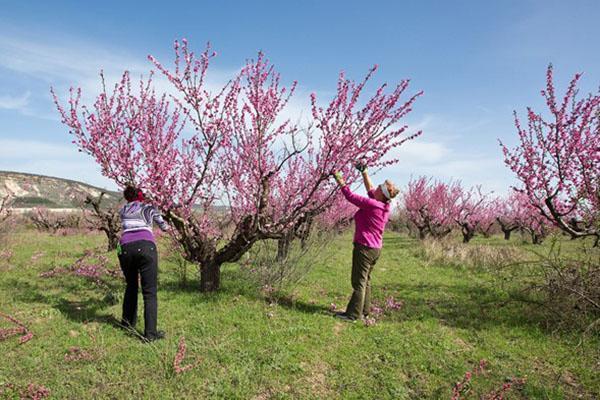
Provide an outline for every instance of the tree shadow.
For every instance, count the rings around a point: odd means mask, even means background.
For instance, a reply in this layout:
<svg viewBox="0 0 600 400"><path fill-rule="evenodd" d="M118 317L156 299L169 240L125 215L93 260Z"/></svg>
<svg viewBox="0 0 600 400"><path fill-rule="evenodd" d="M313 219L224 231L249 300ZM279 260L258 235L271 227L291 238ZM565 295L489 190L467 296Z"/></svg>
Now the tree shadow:
<svg viewBox="0 0 600 400"><path fill-rule="evenodd" d="M284 308L291 310L309 314L331 315L332 314L329 308L325 306L315 303L308 303L294 298L288 295L280 294L277 294L263 298L268 302L273 303Z"/></svg>
<svg viewBox="0 0 600 400"><path fill-rule="evenodd" d="M402 310L391 314L393 320L402 321L409 321L435 319L448 326L472 330L486 330L498 326L516 327L533 326L545 330L549 329L546 316L540 306L536 304L522 302L510 298L507 294L489 287L473 286L466 284L431 284L427 283L419 284L394 283L385 285L384 293L388 294L395 293L404 303Z"/></svg>
<svg viewBox="0 0 600 400"><path fill-rule="evenodd" d="M69 299L62 294L50 294L56 289L69 293L76 293L81 290L80 284L65 284L65 282L57 282L41 286L39 284L17 280L10 280L9 285L14 300L27 303L37 303L46 304L59 312L68 320L78 323L84 323L95 322L130 331L131 329L123 326L115 316L105 310L114 304L104 299L89 298L89 296L84 300L73 300ZM142 333L129 332L134 336L138 336ZM50 278L40 278L45 280Z"/></svg>

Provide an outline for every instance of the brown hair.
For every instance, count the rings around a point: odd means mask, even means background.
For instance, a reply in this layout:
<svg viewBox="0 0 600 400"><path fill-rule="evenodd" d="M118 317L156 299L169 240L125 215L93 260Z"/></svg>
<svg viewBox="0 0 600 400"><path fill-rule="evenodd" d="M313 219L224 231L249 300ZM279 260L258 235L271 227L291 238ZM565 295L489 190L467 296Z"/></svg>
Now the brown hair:
<svg viewBox="0 0 600 400"><path fill-rule="evenodd" d="M129 202L133 201L137 199L138 199L138 194L140 190L133 186L129 185L124 189L123 194L124 198Z"/></svg>

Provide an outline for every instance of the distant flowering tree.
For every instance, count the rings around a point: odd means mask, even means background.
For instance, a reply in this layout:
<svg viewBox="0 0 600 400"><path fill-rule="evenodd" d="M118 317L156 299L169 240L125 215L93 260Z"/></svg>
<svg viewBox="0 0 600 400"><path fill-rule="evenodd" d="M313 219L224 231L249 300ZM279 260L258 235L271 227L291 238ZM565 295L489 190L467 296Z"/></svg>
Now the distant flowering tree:
<svg viewBox="0 0 600 400"><path fill-rule="evenodd" d="M6 195L6 196L0 199L0 224L4 224L12 215L12 210L11 206L12 202L12 199L10 195Z"/></svg>
<svg viewBox="0 0 600 400"><path fill-rule="evenodd" d="M0 199L0 244L2 244L9 233L12 229L14 224L14 219L11 218L13 213L12 206L12 198L10 194L9 194L4 197ZM4 253L6 259L9 259L8 254L13 254L8 250L0 252L0 256Z"/></svg>
<svg viewBox="0 0 600 400"><path fill-rule="evenodd" d="M441 238L447 236L453 229L455 225L459 210L459 203L463 190L459 183L455 182L449 184L437 181L433 182L428 177L422 177L410 181L403 197L403 205L408 219L415 226L418 231L420 239L424 239L429 234L435 238Z"/></svg>
<svg viewBox="0 0 600 400"><path fill-rule="evenodd" d="M87 195L83 203L91 208L92 213L88 220L94 228L102 231L106 234L108 242L107 251L111 251L116 249L119 242L119 235L121 228L121 223L119 213L117 208L108 206L108 207L102 205L102 201L106 192L102 192L97 198Z"/></svg>
<svg viewBox="0 0 600 400"><path fill-rule="evenodd" d="M597 246L600 235L600 92L577 100L577 84L582 74L576 74L571 81L561 102L557 101L553 80L553 69L551 65L547 69L546 89L541 92L546 101L550 114L549 118L535 112L531 108L527 109L527 124L524 128L515 111L515 123L519 138L519 144L511 150L500 141L507 166L514 172L523 185L522 192L526 194L530 204L544 217L573 238L595 236Z"/></svg>
<svg viewBox="0 0 600 400"><path fill-rule="evenodd" d="M497 218L503 206L501 198L493 198L486 201L484 205L480 211L480 221L477 230L479 232L486 238L490 237L493 233L498 231L494 228L497 227Z"/></svg>
<svg viewBox="0 0 600 400"><path fill-rule="evenodd" d="M322 229L334 231L339 233L350 225L358 208L346 200L341 193L337 193L333 201L332 206L327 209L322 213L317 216L316 221L319 227Z"/></svg>
<svg viewBox="0 0 600 400"><path fill-rule="evenodd" d="M544 216L532 205L528 196L522 192L517 192L514 198L515 204L515 213L514 217L516 222L521 230L528 233L530 236L533 244L542 244L545 238L549 235L552 230L552 223Z"/></svg>
<svg viewBox="0 0 600 400"><path fill-rule="evenodd" d="M282 113L294 91L296 82L289 87L282 86L279 75L261 52L255 60L249 60L239 73L219 90L210 91L205 83L210 60L216 55L208 48L199 55L193 54L185 40L175 43L175 66L170 70L150 55L151 62L170 81L176 92L172 99L165 94L157 94L153 88L152 76L140 82L138 91L134 91L127 71L111 92L104 89L91 108L79 106L81 91L72 89L67 108L53 95L63 121L69 128L79 149L93 156L105 175L122 187L132 183L144 189L174 227L173 235L182 247L186 259L199 265L201 291L211 291L219 289L221 264L235 262L259 240L280 239L302 220L321 214L333 204L338 187L328 178L332 171L343 171L349 184L359 177L352 166L358 159L372 166L388 165L398 160L384 157L393 149L421 133L406 136L407 125L400 125L401 119L410 112L419 92L405 101L399 101L409 84L404 80L388 94L384 84L359 107L359 100L365 85L375 71L375 66L363 81L356 83L340 75L336 94L328 106L323 109L318 105L316 95L311 95L313 126L319 134L283 118ZM232 229L226 229L213 217L215 205L226 204ZM193 128L191 135L183 131L186 126Z"/></svg>
<svg viewBox="0 0 600 400"><path fill-rule="evenodd" d="M520 193L515 191L511 191L510 195L506 198L498 200L498 206L496 219L504 235L504 240L510 240L511 233L520 228L519 221L520 209L521 205L519 199Z"/></svg>
<svg viewBox="0 0 600 400"><path fill-rule="evenodd" d="M61 213L51 211L45 207L34 207L28 215L29 219L38 230L52 233L56 233L61 230L79 228L81 219L79 215L73 214L59 214Z"/></svg>
<svg viewBox="0 0 600 400"><path fill-rule="evenodd" d="M461 227L461 231L463 235L463 243L468 243L475 235L476 231L480 228L482 221L489 221L488 210L487 195L483 194L480 187L469 189L471 190L466 190L461 187L460 190L460 194L457 203L457 210L455 219L457 224Z"/></svg>

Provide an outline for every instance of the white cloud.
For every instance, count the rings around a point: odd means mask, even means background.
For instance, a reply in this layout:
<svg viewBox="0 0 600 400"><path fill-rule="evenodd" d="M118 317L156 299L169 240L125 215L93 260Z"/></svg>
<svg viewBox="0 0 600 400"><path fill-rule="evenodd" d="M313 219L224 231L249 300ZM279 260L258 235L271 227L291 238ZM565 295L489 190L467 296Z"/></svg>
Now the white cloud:
<svg viewBox="0 0 600 400"><path fill-rule="evenodd" d="M443 142L428 142L417 139L412 141L407 142L397 150L396 155L401 159L403 163L412 164L431 164L438 163L447 157L452 152Z"/></svg>
<svg viewBox="0 0 600 400"><path fill-rule="evenodd" d="M17 110L24 110L28 106L31 93L28 91L19 96L4 95L0 95L0 109Z"/></svg>
<svg viewBox="0 0 600 400"><path fill-rule="evenodd" d="M100 169L89 155L78 152L74 145L60 144L31 140L0 139L0 170L5 170L32 173L71 179L110 189L114 189L116 185L111 181L101 175Z"/></svg>
<svg viewBox="0 0 600 400"><path fill-rule="evenodd" d="M77 39L72 37L55 37L33 38L22 35L2 34L0 38L0 67L25 75L49 88L42 95L46 101L47 106L45 110L39 110L47 115L48 109L55 112L50 102L49 86L53 86L62 101L66 100L69 86L82 88L82 104L90 104L101 90L100 70L104 73L108 91L120 80L124 70L129 71L136 90L139 77L148 78L149 72L155 68L146 58L147 54L141 53L136 54L115 46L107 46L88 40ZM238 72L240 68L223 69L210 65L204 87L210 92L216 92L232 77ZM156 72L153 81L156 92L178 95L170 83L160 72ZM170 68L173 54L158 59Z"/></svg>

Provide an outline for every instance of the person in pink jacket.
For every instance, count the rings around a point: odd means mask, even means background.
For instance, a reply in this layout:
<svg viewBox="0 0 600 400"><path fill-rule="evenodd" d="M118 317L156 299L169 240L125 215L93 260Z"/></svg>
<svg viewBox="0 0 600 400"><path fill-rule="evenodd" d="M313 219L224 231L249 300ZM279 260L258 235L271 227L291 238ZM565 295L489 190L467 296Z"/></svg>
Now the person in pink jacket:
<svg viewBox="0 0 600 400"><path fill-rule="evenodd" d="M354 321L368 315L370 310L371 280L371 273L380 255L383 242L383 233L390 214L390 201L400 192L391 181L387 180L382 184L374 188L365 165L357 164L357 167L361 172L368 197L361 196L352 192L339 171L333 175L340 186L343 194L348 201L360 209L354 214L355 228L353 243L352 269L351 280L353 292L345 312L335 314L339 318L350 321Z"/></svg>

